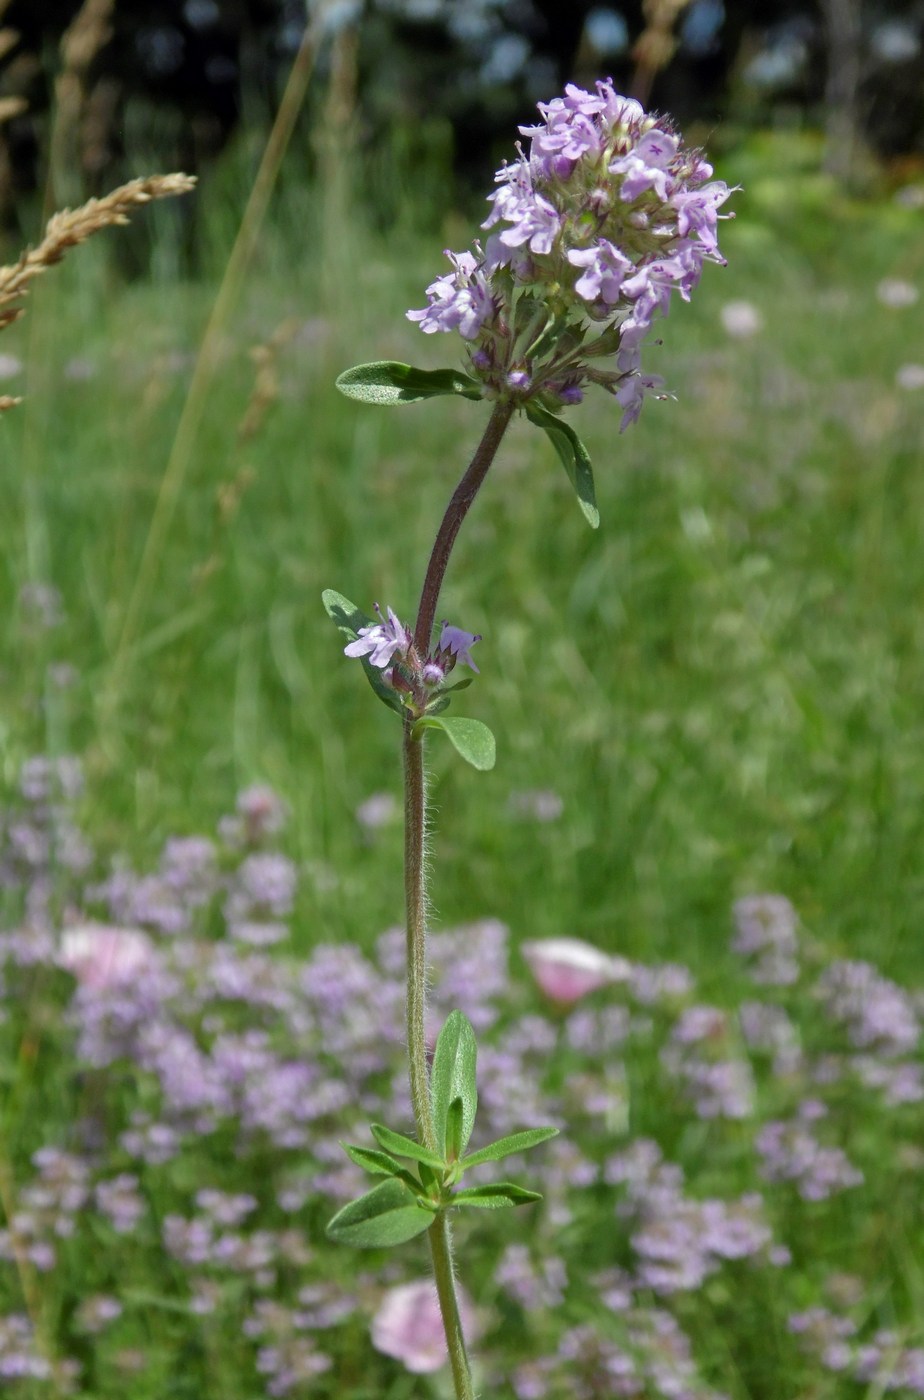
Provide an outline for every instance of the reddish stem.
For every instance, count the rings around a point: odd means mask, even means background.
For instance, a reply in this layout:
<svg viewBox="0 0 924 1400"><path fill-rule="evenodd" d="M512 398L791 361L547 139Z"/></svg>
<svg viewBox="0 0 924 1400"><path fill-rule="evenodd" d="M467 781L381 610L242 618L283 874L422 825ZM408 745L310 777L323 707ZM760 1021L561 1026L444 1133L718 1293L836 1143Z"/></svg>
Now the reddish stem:
<svg viewBox="0 0 924 1400"><path fill-rule="evenodd" d="M415 644L420 655L425 657L429 652L440 591L455 539L493 460L514 411L513 401L497 402L482 438L469 466L450 500L435 540L425 576L415 628Z"/></svg>

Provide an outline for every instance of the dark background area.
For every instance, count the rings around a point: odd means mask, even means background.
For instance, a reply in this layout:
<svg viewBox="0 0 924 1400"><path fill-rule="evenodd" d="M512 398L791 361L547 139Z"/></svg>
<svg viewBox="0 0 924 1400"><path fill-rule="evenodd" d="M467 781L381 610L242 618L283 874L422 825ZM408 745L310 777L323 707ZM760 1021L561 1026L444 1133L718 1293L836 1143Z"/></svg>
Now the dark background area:
<svg viewBox="0 0 924 1400"><path fill-rule="evenodd" d="M371 154L397 130L413 135L438 131L461 183L483 184L486 147L507 151L511 126L528 118L535 101L554 95L569 78L585 84L605 74L656 109L670 111L683 129L731 132L786 123L828 130L830 165L843 175L895 161L903 175L924 161L924 2L915 0L879 4L850 0L764 0L666 0L605 5L584 0L366 0L332 0L312 10L318 41L318 78L308 105L322 103L348 35L358 149ZM7 211L25 194L43 187L47 127L64 100L62 71L75 95L69 169L80 178L78 194L96 193L136 170L140 152L163 167L203 172L239 132L267 126L306 27L304 0L86 0L9 0L2 21L13 36L0 63L0 99L18 99L22 107L1 126L0 207Z"/></svg>

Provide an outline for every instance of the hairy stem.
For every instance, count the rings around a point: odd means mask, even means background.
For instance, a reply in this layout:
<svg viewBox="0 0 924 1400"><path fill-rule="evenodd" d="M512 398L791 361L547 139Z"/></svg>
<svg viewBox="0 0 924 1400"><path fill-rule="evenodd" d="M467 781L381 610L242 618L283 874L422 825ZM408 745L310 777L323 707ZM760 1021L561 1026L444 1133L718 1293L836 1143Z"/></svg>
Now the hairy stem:
<svg viewBox="0 0 924 1400"><path fill-rule="evenodd" d="M404 732L405 820L405 884L407 919L407 974L406 1019L411 1096L418 1140L432 1150L438 1150L431 1116L425 1030L426 958L426 869L425 865L426 799L423 741L411 738L411 719L407 719ZM450 1248L449 1225L445 1215L439 1215L428 1231L435 1279L457 1400L475 1400L456 1295Z"/></svg>
<svg viewBox="0 0 924 1400"><path fill-rule="evenodd" d="M406 994L406 1027L411 1097L418 1139L426 1147L435 1150L435 1137L431 1120L425 1032L426 964L426 870L425 866L426 806L423 741L411 738L412 719L406 718L404 730L406 960L407 983Z"/></svg>
<svg viewBox="0 0 924 1400"><path fill-rule="evenodd" d="M422 590L415 630L415 643L421 655L425 656L429 650L440 591L455 539L493 460L514 411L514 404L508 401L496 403L487 427L469 466L454 492L443 518L432 550Z"/></svg>
<svg viewBox="0 0 924 1400"><path fill-rule="evenodd" d="M407 932L407 973L406 1022L411 1098L419 1143L433 1150L437 1148L431 1116L425 1028L426 967L426 798L423 739L412 738L413 719L405 719L403 742L405 804L405 858L404 862ZM429 650L440 591L456 536L494 458L513 411L512 403L497 403L473 459L453 495L439 529L426 572L415 630L415 645L422 658ZM451 1255L449 1225L445 1215L439 1215L428 1232L436 1284L457 1400L475 1400L457 1301Z"/></svg>
<svg viewBox="0 0 924 1400"><path fill-rule="evenodd" d="M452 1260L449 1223L445 1215L439 1215L428 1231L435 1279L447 1342L450 1363L457 1400L474 1400L474 1391L456 1295Z"/></svg>

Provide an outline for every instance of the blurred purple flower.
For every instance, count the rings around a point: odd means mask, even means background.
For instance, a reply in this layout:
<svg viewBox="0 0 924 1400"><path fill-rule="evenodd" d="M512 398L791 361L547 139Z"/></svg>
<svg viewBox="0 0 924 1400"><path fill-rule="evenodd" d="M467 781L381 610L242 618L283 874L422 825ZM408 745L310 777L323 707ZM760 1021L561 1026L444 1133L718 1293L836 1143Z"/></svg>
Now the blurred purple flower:
<svg viewBox="0 0 924 1400"><path fill-rule="evenodd" d="M798 956L797 921L794 907L784 895L763 894L743 898L734 903L733 914L736 932L732 942L732 950L752 960L752 976L756 982L767 985L791 985L799 977Z"/></svg>
<svg viewBox="0 0 924 1400"><path fill-rule="evenodd" d="M763 1126L755 1139L755 1147L762 1160L761 1174L770 1182L792 1182L805 1201L821 1201L843 1190L863 1184L864 1177L839 1147L822 1146L805 1122L796 1120L772 1120Z"/></svg>

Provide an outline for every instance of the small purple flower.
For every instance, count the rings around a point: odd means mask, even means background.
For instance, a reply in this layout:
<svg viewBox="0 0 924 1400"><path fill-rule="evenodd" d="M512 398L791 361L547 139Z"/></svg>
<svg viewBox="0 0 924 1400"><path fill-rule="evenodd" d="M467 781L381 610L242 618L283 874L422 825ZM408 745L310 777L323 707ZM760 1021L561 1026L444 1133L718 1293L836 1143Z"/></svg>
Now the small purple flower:
<svg viewBox="0 0 924 1400"><path fill-rule="evenodd" d="M479 669L472 659L469 649L482 639L481 634L472 634L443 621L436 656L438 664L444 656L449 658L453 666L459 661L480 675Z"/></svg>
<svg viewBox="0 0 924 1400"><path fill-rule="evenodd" d="M567 255L568 261L575 267L583 268L584 272L575 285L576 292L588 303L602 302L607 308L618 304L625 279L634 264L618 248L606 239L600 239L594 247L583 249L570 249Z"/></svg>
<svg viewBox="0 0 924 1400"><path fill-rule="evenodd" d="M387 620L383 617L379 605L375 603L375 610L382 621L359 629L357 639L347 645L344 649L344 654L352 658L368 656L371 665L384 670L396 655L401 661L406 659L413 642L412 634L400 621L391 608L387 608Z"/></svg>
<svg viewBox="0 0 924 1400"><path fill-rule="evenodd" d="M456 253L446 250L446 255L454 265L456 271L435 280L426 290L431 303L424 310L408 311L408 319L419 323L422 331L428 334L458 330L463 339L471 341L477 337L483 325L495 312L494 301L485 276L470 252Z"/></svg>

